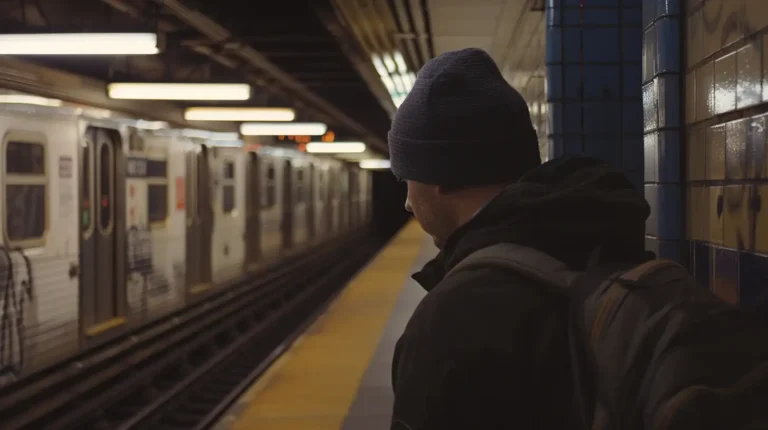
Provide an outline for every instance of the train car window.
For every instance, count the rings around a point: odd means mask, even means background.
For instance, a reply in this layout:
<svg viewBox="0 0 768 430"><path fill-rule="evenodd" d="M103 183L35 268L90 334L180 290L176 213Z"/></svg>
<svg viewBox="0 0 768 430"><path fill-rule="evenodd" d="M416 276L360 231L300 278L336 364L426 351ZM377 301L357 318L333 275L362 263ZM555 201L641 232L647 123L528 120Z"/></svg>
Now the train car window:
<svg viewBox="0 0 768 430"><path fill-rule="evenodd" d="M296 182L294 190L296 195L294 197L295 203L300 203L304 202L304 177L302 168L296 168Z"/></svg>
<svg viewBox="0 0 768 430"><path fill-rule="evenodd" d="M148 220L150 224L158 225L165 222L168 216L168 160L148 159L146 165L147 196Z"/></svg>
<svg viewBox="0 0 768 430"><path fill-rule="evenodd" d="M40 246L44 244L47 224L47 213L46 200L47 188L46 156L44 143L39 142L8 140L5 149L6 162L5 167L5 223L6 239L9 244L24 247Z"/></svg>
<svg viewBox="0 0 768 430"><path fill-rule="evenodd" d="M319 171L317 179L318 179L317 190L317 200L324 200L325 198L325 193L324 195L325 187L325 179L324 175L322 171Z"/></svg>
<svg viewBox="0 0 768 430"><path fill-rule="evenodd" d="M340 187L339 189L342 196L347 196L349 193L349 177L348 172L341 171L338 176L339 177Z"/></svg>
<svg viewBox="0 0 768 430"><path fill-rule="evenodd" d="M222 209L224 214L231 214L235 209L236 204L235 199L235 166L233 162L228 161L224 163L224 168L222 192Z"/></svg>
<svg viewBox="0 0 768 430"><path fill-rule="evenodd" d="M223 208L223 212L226 214L233 212L235 208L235 190L234 185L225 185L223 188L222 200Z"/></svg>
<svg viewBox="0 0 768 430"><path fill-rule="evenodd" d="M273 164L269 163L266 170L266 178L264 186L264 191L262 194L262 209L267 209L273 207L276 203L276 172Z"/></svg>
<svg viewBox="0 0 768 430"><path fill-rule="evenodd" d="M92 188L93 184L92 177L92 141L86 140L82 147L81 156L81 166L82 172L81 183L82 187L81 192L81 230L85 239L90 234L93 224L93 192Z"/></svg>
<svg viewBox="0 0 768 430"><path fill-rule="evenodd" d="M100 228L105 231L110 229L112 221L112 203L114 200L114 188L112 185L113 176L112 163L112 149L110 145L105 143L100 145L99 152L99 168L100 172L99 176L100 202L100 224Z"/></svg>
<svg viewBox="0 0 768 430"><path fill-rule="evenodd" d="M335 173L333 167L328 170L327 182L326 186L328 187L328 196L329 202L335 199L336 191L336 187L334 186L335 182L334 183L335 177Z"/></svg>
<svg viewBox="0 0 768 430"><path fill-rule="evenodd" d="M168 213L168 194L167 185L148 184L148 219L150 223L156 223L163 222L166 220Z"/></svg>

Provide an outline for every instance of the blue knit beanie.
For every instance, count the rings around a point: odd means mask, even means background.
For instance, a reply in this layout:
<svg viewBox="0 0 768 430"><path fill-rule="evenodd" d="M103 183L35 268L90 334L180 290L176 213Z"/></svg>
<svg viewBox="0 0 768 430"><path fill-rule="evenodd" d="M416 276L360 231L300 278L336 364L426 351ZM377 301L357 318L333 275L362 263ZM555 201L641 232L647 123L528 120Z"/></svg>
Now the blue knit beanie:
<svg viewBox="0 0 768 430"><path fill-rule="evenodd" d="M527 105L521 95L506 82L492 58L480 49L471 48L445 53L429 61L419 72L415 84L395 115L388 136L392 171L398 178L436 185L467 186L497 184L515 181L523 174L541 164L537 138Z"/></svg>

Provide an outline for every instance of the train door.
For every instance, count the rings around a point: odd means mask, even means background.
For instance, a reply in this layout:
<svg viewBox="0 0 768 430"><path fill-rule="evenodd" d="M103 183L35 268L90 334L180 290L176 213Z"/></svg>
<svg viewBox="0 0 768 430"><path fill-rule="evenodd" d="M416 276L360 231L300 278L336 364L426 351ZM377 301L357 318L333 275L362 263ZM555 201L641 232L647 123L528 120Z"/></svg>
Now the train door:
<svg viewBox="0 0 768 430"><path fill-rule="evenodd" d="M348 170L349 184L349 199L350 203L349 216L349 222L352 228L356 227L358 225L359 211L359 192L358 175L356 171L352 169Z"/></svg>
<svg viewBox="0 0 768 430"><path fill-rule="evenodd" d="M284 249L290 249L293 245L293 213L294 206L292 197L293 191L293 167L290 160L285 160L282 174L283 178L282 199L282 219L281 226L283 234L283 245Z"/></svg>
<svg viewBox="0 0 768 430"><path fill-rule="evenodd" d="M349 209L350 205L349 180L349 175L346 169L340 169L337 173L338 192L339 190L338 199L340 208L339 213L339 229L344 232L349 231Z"/></svg>
<svg viewBox="0 0 768 430"><path fill-rule="evenodd" d="M261 241L260 237L261 223L260 217L261 195L259 160L256 153L249 153L248 164L246 171L246 219L245 234L244 238L245 242L246 256L245 261L247 266L256 263L260 257L261 251L260 245Z"/></svg>
<svg viewBox="0 0 768 430"><path fill-rule="evenodd" d="M308 229L308 233L307 233L309 241L313 240L316 235L316 205L315 174L315 168L313 163L309 163L308 182L306 185L307 195L305 198L305 210Z"/></svg>
<svg viewBox="0 0 768 430"><path fill-rule="evenodd" d="M333 201L334 197L333 192L333 187L334 183L332 180L332 168L329 168L325 173L321 172L319 179L319 187L321 191L319 198L324 202L324 228L327 234L334 230L333 220L334 214Z"/></svg>
<svg viewBox="0 0 768 430"><path fill-rule="evenodd" d="M124 206L121 202L124 196L125 183L123 171L117 167L122 165L122 142L119 134L111 130L89 126L85 133L85 138L80 151L81 160L80 177L81 190L80 201L81 210L80 221L80 256L81 320L88 335L95 335L117 324L124 313L123 288L125 282L123 266L122 240L124 240L124 217L118 215Z"/></svg>
<svg viewBox="0 0 768 430"><path fill-rule="evenodd" d="M193 151L187 152L187 171L186 180L189 185L187 189L187 198L188 204L186 214L187 221L186 234L186 283L188 287L207 284L211 282L212 276L212 266L211 255L213 227L213 208L211 200L211 191L208 154L207 148L203 144L199 153Z"/></svg>

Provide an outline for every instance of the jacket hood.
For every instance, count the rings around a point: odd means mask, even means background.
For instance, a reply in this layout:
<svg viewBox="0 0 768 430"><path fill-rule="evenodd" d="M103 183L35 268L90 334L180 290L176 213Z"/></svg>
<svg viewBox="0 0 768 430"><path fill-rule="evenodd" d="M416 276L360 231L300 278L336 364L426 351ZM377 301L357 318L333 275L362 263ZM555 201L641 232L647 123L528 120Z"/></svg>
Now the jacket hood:
<svg viewBox="0 0 768 430"><path fill-rule="evenodd" d="M468 222L456 230L448 239L442 251L419 272L412 277L429 291L444 277L446 272L476 250L499 243L508 242L528 246L549 254L565 263L575 270L583 269L593 251L599 246L600 262L641 261L649 255L645 250L645 221L651 211L643 195L620 170L600 160L583 156L566 156L545 163L524 175L520 180L509 186L489 202Z"/></svg>

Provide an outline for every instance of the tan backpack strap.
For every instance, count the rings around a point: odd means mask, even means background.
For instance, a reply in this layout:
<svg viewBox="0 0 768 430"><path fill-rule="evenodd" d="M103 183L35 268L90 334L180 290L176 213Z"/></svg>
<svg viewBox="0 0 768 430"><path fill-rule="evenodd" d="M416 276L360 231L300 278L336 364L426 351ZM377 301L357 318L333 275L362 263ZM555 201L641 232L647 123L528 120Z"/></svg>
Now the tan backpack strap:
<svg viewBox="0 0 768 430"><path fill-rule="evenodd" d="M615 308L627 292L625 288L621 285L621 280L633 281L637 281L662 269L673 267L682 267L677 263L670 260L650 260L633 268L625 273L618 279L610 284L600 299L597 309L595 319L590 331L590 339L593 351L597 353L600 337L603 331L608 318L612 315Z"/></svg>

